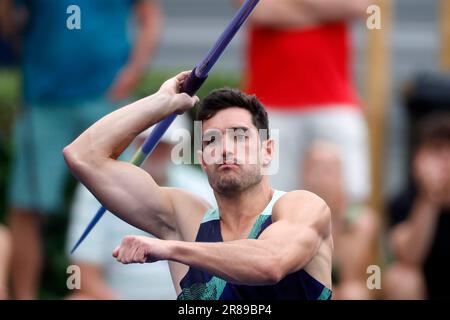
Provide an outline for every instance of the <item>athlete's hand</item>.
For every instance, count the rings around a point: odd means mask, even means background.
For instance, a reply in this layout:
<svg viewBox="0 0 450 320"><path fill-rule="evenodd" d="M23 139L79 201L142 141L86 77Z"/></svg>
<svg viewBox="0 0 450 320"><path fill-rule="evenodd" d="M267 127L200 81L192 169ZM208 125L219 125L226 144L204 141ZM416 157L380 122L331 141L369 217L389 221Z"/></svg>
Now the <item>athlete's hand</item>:
<svg viewBox="0 0 450 320"><path fill-rule="evenodd" d="M185 71L172 78L163 83L157 94L164 96L168 99L168 107L172 110L178 114L182 114L189 109L195 106L195 105L199 100L198 96L191 97L185 93L180 93L182 86L184 82L188 77L191 71Z"/></svg>
<svg viewBox="0 0 450 320"><path fill-rule="evenodd" d="M116 247L112 254L118 261L124 264L154 262L161 260L167 260L169 257L169 249L167 245L167 241L141 236L126 236L122 241L120 245Z"/></svg>

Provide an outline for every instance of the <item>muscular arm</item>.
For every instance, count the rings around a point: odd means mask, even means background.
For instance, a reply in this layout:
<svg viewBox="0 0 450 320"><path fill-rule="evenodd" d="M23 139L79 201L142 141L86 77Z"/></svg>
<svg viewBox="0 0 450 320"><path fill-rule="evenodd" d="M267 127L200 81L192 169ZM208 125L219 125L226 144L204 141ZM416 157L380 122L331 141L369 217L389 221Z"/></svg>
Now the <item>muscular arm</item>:
<svg viewBox="0 0 450 320"><path fill-rule="evenodd" d="M255 24L260 25L277 28L294 28L310 26L328 22L337 21L348 20L360 17L365 13L367 8L374 0L354 0L350 1L346 0L262 0L259 4L252 15L251 19Z"/></svg>
<svg viewBox="0 0 450 320"><path fill-rule="evenodd" d="M304 267L315 256L322 241L330 235L330 215L329 210L325 203L317 197L309 193L299 191L290 193L279 200L273 210L273 223L262 233L258 239L248 239L218 243L200 243L173 241L151 241L154 239L128 237L113 253L123 263L151 261L165 259L179 262L208 272L236 284L257 285L264 285L277 283L287 275Z"/></svg>
<svg viewBox="0 0 450 320"><path fill-rule="evenodd" d="M140 0L134 8L135 16L137 21L138 29L137 37L134 44L129 64L130 65L140 70L145 70L154 52L160 37L162 21L161 9L158 0Z"/></svg>
<svg viewBox="0 0 450 320"><path fill-rule="evenodd" d="M149 174L134 165L115 160L140 132L174 112L181 112L193 106L197 100L185 94L178 94L178 89L189 73L184 73L167 81L156 94L152 95L120 109L101 119L82 134L63 151L64 157L73 174L112 212L125 221L158 237L164 239L174 237L177 232L177 227L174 206L174 197L177 197L177 203L195 210L203 206L199 200L181 191L159 187Z"/></svg>

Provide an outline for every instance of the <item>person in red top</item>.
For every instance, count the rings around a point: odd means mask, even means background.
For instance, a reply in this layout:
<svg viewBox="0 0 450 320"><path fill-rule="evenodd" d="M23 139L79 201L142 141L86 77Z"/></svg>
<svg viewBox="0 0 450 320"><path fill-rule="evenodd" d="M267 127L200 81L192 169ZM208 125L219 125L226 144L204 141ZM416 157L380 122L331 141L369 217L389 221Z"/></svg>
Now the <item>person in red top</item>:
<svg viewBox="0 0 450 320"><path fill-rule="evenodd" d="M344 156L344 169L347 195L352 203L360 203L367 199L370 189L367 128L358 98L352 83L351 70L350 38L348 22L363 15L370 4L371 0L261 0L252 17L249 33L246 62L245 91L250 94L255 94L268 110L272 128L279 130L279 166L276 174L272 175L272 182L275 186L284 190L293 190L303 185L300 169L304 152L310 142L317 139L329 140L339 147Z"/></svg>

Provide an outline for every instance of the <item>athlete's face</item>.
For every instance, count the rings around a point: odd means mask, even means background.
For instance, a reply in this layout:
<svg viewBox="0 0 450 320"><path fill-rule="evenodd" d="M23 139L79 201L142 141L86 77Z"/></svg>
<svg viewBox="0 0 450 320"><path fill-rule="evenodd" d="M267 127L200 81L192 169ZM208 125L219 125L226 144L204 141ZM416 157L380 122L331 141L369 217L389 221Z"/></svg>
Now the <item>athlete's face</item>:
<svg viewBox="0 0 450 320"><path fill-rule="evenodd" d="M219 111L215 116L210 119L203 121L202 128L203 139L202 144L202 150L199 154L201 166L208 176L209 182L213 189L218 193L224 195L231 195L244 190L260 182L264 174L263 169L268 166L271 160L273 141L269 140L261 140L260 133L253 123L250 112L241 108L234 107Z"/></svg>

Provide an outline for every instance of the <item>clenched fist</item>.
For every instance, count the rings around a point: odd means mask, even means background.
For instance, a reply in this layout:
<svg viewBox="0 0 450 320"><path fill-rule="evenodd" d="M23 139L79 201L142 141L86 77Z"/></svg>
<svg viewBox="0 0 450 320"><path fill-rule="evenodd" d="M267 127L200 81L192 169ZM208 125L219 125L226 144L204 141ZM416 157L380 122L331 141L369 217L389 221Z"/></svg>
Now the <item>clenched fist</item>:
<svg viewBox="0 0 450 320"><path fill-rule="evenodd" d="M168 260L170 255L168 241L161 240L142 236L127 236L122 241L120 245L115 248L112 254L118 261L124 264L155 262L161 260Z"/></svg>
<svg viewBox="0 0 450 320"><path fill-rule="evenodd" d="M174 77L164 82L156 94L168 97L168 105L163 107L166 108L175 109L175 113L182 114L189 109L193 108L198 101L199 103L199 99L197 96L191 97L185 93L181 93L181 89L183 84L188 78L191 72L192 71L185 71L180 73Z"/></svg>

